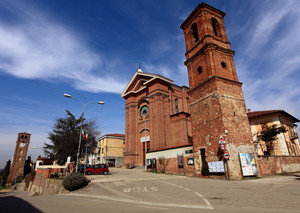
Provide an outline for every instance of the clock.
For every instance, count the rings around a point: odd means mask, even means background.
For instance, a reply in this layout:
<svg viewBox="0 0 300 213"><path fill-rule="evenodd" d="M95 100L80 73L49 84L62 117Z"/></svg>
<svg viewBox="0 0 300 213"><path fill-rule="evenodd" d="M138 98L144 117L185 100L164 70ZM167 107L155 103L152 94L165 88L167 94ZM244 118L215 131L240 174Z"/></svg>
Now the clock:
<svg viewBox="0 0 300 213"><path fill-rule="evenodd" d="M25 142L21 142L20 145L20 147L25 147L26 143Z"/></svg>

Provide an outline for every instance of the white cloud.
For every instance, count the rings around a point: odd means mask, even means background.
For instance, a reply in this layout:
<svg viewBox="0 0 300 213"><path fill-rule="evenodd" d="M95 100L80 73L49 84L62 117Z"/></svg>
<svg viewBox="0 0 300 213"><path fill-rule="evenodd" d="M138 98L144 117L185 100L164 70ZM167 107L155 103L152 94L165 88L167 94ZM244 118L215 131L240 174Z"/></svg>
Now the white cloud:
<svg viewBox="0 0 300 213"><path fill-rule="evenodd" d="M73 84L75 88L92 92L110 92L117 93L121 92L125 85L116 80L112 80L112 77L106 77L108 73L113 74L107 70L104 70L104 65L102 63L102 58L100 54L96 53L91 49L79 38L75 37L71 30L68 29L56 22L39 14L35 11L26 8L26 10L15 10L22 22L7 25L0 19L0 32L1 36L0 45L0 71L20 78L32 79L69 81ZM95 75L97 70L101 70L101 74ZM91 81L87 82L87 75Z"/></svg>
<svg viewBox="0 0 300 213"><path fill-rule="evenodd" d="M240 49L239 57L236 61L238 73L244 83L244 90L247 107L256 110L283 109L295 116L300 117L299 109L300 97L299 83L300 77L299 73L300 61L298 46L300 45L300 37L296 36L300 34L300 13L298 9L300 5L300 1L290 1L286 2L278 1L265 4L260 2L256 2L256 15L251 18L248 24L248 31L244 32L246 36L253 37L249 40L245 40L244 44Z"/></svg>

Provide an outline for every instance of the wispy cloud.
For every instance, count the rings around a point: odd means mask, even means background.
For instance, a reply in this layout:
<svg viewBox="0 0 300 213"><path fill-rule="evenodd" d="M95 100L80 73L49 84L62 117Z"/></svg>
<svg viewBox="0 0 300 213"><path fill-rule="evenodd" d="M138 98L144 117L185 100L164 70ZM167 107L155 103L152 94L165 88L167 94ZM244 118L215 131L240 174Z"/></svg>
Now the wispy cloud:
<svg viewBox="0 0 300 213"><path fill-rule="evenodd" d="M251 38L244 43L246 50L240 49L241 53L237 61L237 69L245 84L244 90L248 107L258 110L273 109L283 109L298 117L300 116L299 109L300 100L299 93L300 95L299 84L300 76L299 72L300 66L300 58L299 53L300 37L296 36L300 34L300 14L299 9L300 5L300 1L290 1L286 2L278 1L274 1L270 7L270 3L257 6L256 16L252 19L246 34Z"/></svg>
<svg viewBox="0 0 300 213"><path fill-rule="evenodd" d="M12 4L10 10L14 12L14 17L16 21L12 21L9 25L0 19L0 32L1 36L0 45L0 71L19 78L36 79L51 81L55 80L71 82L77 89L93 92L108 92L119 93L125 84L116 80L116 78L108 77L103 73L108 73L113 74L107 70L103 70L105 68L102 62L103 58L100 53L96 53L69 29L48 17L44 16L39 13L20 3L16 4ZM95 72L99 70L103 71L102 74Z"/></svg>

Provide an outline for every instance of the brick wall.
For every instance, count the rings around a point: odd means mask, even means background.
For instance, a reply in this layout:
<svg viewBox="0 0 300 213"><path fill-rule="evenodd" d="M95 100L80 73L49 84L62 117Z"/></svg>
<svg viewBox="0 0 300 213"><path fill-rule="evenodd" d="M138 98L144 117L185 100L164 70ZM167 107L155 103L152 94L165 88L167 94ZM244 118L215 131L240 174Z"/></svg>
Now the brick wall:
<svg viewBox="0 0 300 213"><path fill-rule="evenodd" d="M260 156L256 159L260 176L268 175L279 174L289 172L299 172L300 170L300 156Z"/></svg>
<svg viewBox="0 0 300 213"><path fill-rule="evenodd" d="M31 191L36 192L42 195L46 187L46 183L48 178L55 174L60 174L64 175L66 171L65 172L65 168L39 168L36 170L36 174L32 184L30 185L28 190Z"/></svg>

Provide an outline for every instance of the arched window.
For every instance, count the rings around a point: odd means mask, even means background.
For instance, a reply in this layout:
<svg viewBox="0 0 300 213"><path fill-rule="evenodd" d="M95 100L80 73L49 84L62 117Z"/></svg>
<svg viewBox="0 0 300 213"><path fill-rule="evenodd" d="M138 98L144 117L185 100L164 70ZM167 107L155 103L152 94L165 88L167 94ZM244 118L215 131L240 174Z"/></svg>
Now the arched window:
<svg viewBox="0 0 300 213"><path fill-rule="evenodd" d="M198 74L201 74L203 72L203 68L200 66L197 68Z"/></svg>
<svg viewBox="0 0 300 213"><path fill-rule="evenodd" d="M174 104L175 109L175 113L179 113L179 106L178 99L175 99Z"/></svg>
<svg viewBox="0 0 300 213"><path fill-rule="evenodd" d="M220 36L220 32L219 25L218 21L214 18L211 19L213 31L215 36Z"/></svg>
<svg viewBox="0 0 300 213"><path fill-rule="evenodd" d="M199 40L197 27L196 23L193 23L191 27L192 32L194 39L195 42Z"/></svg>

